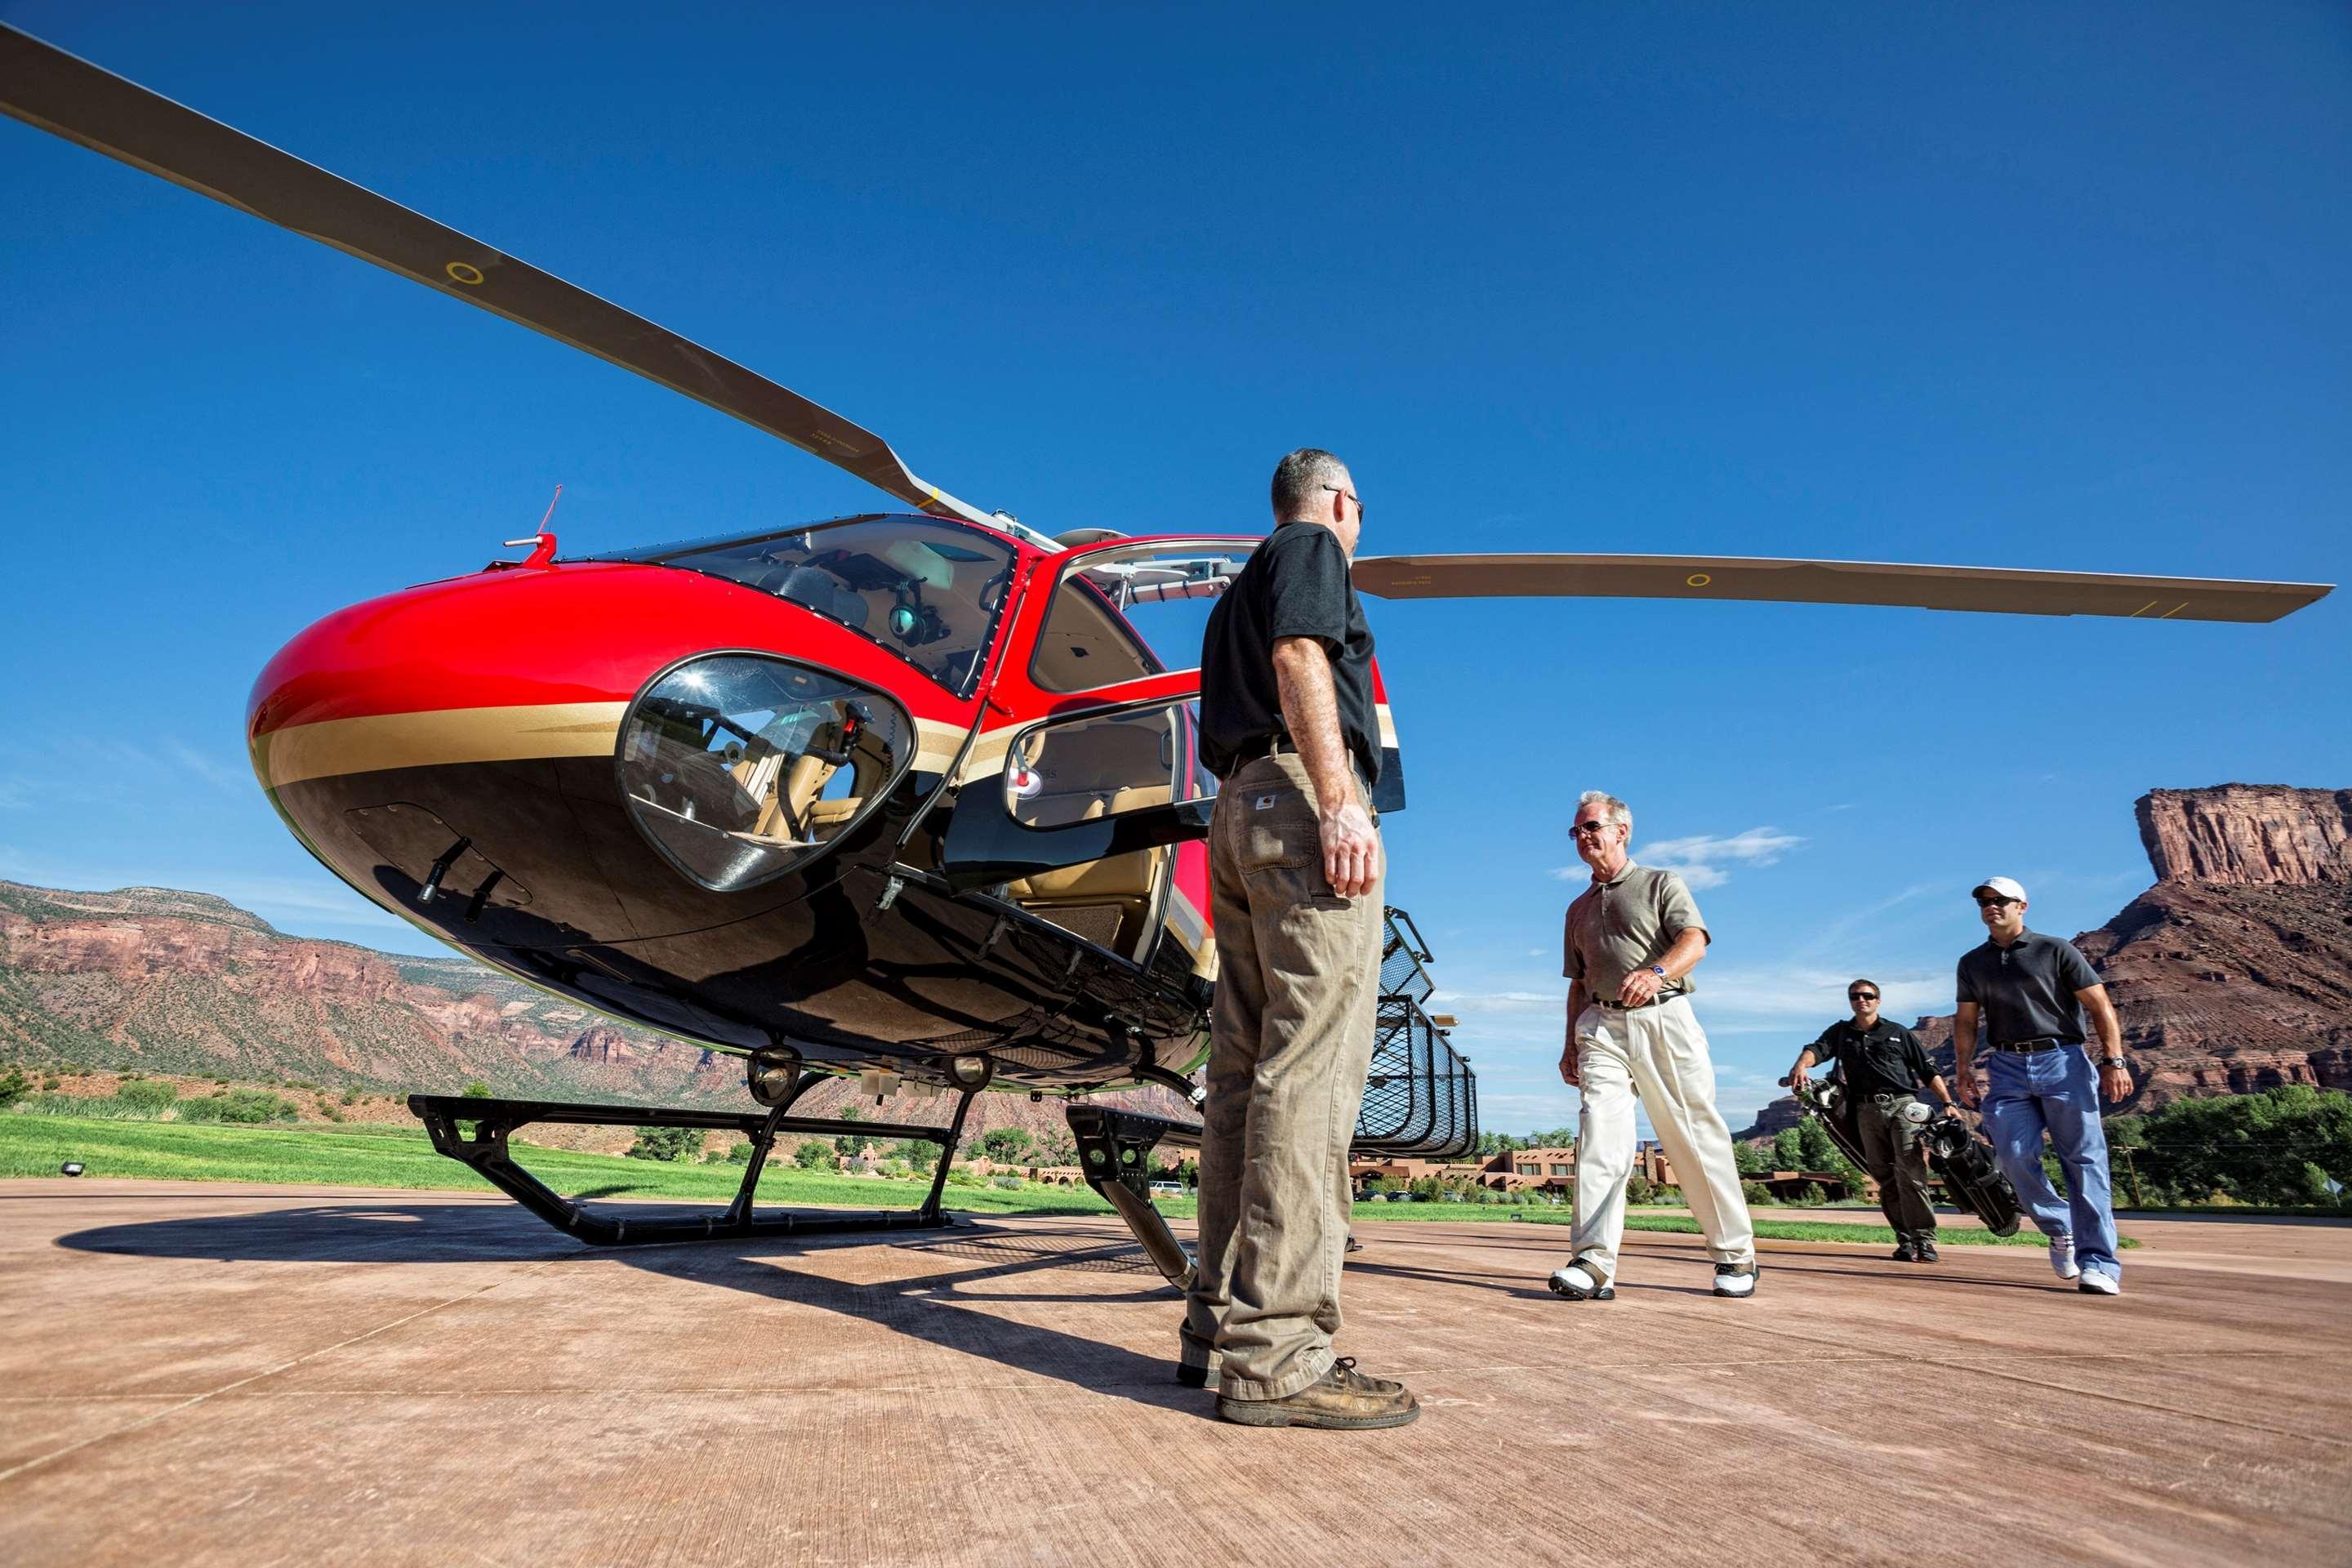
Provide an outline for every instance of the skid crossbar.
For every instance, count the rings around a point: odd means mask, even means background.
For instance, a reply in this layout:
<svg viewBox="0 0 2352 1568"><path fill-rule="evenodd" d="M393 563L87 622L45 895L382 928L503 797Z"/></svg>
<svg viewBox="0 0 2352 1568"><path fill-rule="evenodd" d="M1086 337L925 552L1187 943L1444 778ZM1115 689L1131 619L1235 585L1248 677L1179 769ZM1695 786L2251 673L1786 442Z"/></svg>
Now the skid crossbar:
<svg viewBox="0 0 2352 1568"><path fill-rule="evenodd" d="M944 1179L960 1140L972 1095L966 1093L947 1128L789 1116L790 1099L773 1110L749 1112L602 1105L419 1094L409 1097L408 1107L424 1122L436 1151L466 1165L550 1225L591 1245L610 1247L758 1236L808 1235L940 1228L956 1223L940 1206ZM750 1140L753 1150L735 1198L719 1214L604 1216L555 1193L513 1160L507 1146L509 1133L534 1122L593 1125L672 1127L737 1132ZM759 1212L754 1191L778 1134L838 1135L845 1131L880 1139L918 1140L940 1144L940 1158L926 1201L915 1210Z"/></svg>

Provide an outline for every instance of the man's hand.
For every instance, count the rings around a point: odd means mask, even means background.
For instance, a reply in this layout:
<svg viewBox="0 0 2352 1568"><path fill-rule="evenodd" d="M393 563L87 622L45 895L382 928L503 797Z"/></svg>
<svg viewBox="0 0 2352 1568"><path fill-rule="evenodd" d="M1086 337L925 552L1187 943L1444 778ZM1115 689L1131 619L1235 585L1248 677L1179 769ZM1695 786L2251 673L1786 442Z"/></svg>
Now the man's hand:
<svg viewBox="0 0 2352 1568"><path fill-rule="evenodd" d="M1956 1073L1956 1083L1960 1102L1973 1110L1980 1107L1981 1095L1972 1065Z"/></svg>
<svg viewBox="0 0 2352 1568"><path fill-rule="evenodd" d="M1621 984L1618 999L1622 1005L1630 1007L1645 1005L1654 1000L1663 989L1665 981L1654 970L1643 967L1630 973Z"/></svg>
<svg viewBox="0 0 2352 1568"><path fill-rule="evenodd" d="M1334 810L1326 810L1320 815L1319 828L1326 875L1335 895L1350 898L1369 893L1380 881L1383 868L1381 845L1376 829L1365 809L1350 797Z"/></svg>
<svg viewBox="0 0 2352 1568"><path fill-rule="evenodd" d="M1795 1066L1791 1070L1786 1081L1792 1095L1801 1095L1806 1089L1809 1081L1806 1070L1802 1066Z"/></svg>
<svg viewBox="0 0 2352 1568"><path fill-rule="evenodd" d="M2099 1071L2100 1085L2105 1099L2110 1103L2119 1102L2132 1094L2133 1081L2126 1064L2101 1065Z"/></svg>
<svg viewBox="0 0 2352 1568"><path fill-rule="evenodd" d="M1564 1083L1569 1087L1580 1089L1580 1055L1577 1042L1572 1034L1567 1040L1559 1064L1559 1071Z"/></svg>

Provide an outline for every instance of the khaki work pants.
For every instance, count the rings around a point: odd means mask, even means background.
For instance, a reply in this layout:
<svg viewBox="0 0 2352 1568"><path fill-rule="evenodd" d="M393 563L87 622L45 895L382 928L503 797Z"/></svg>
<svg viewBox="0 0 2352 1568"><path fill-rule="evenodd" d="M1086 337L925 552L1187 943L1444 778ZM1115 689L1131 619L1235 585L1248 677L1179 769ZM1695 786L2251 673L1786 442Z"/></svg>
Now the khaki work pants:
<svg viewBox="0 0 2352 1568"><path fill-rule="evenodd" d="M1754 1258L1753 1234L1727 1126L1714 1105L1714 1071L1706 1039L1686 998L1679 997L1631 1011L1588 1005L1577 1022L1581 1107L1577 1151L1572 1254L1614 1279L1624 1223L1625 1191L1635 1149L1634 1098L1637 1092L1716 1263L1747 1263Z"/></svg>
<svg viewBox="0 0 2352 1568"><path fill-rule="evenodd" d="M1280 1399L1321 1379L1331 1364L1349 1205L1348 1160L1373 1043L1383 910L1381 887L1350 900L1333 895L1324 872L1317 802L1304 765L1296 755L1281 754L1247 763L1222 785L1209 833L1212 910L1218 956L1198 1188L1199 1262L1179 1346L1184 1363L1218 1369L1220 1394L1235 1399Z"/></svg>
<svg viewBox="0 0 2352 1568"><path fill-rule="evenodd" d="M1919 1128L1904 1118L1903 1109L1916 1101L1913 1096L1868 1096L1858 1099L1854 1106L1859 1145L1868 1172L1878 1185L1881 1209L1889 1226L1903 1238L1934 1238L1937 1221L1927 1195L1927 1181L1918 1149Z"/></svg>

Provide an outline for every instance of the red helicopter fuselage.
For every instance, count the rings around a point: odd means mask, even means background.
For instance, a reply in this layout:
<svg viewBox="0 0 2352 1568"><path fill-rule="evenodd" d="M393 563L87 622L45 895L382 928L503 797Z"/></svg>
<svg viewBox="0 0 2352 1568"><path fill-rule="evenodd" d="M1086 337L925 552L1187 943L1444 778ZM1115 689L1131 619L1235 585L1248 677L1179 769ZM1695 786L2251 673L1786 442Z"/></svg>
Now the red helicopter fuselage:
<svg viewBox="0 0 2352 1568"><path fill-rule="evenodd" d="M944 1082L947 1058L986 1055L999 1086L1077 1091L1188 1070L1200 1059L1213 960L1202 830L1213 788L1193 754L1197 641L1162 659L1127 613L1141 600L1213 599L1255 539L1109 540L1049 552L1028 534L895 514L593 559L499 563L474 575L420 585L330 615L288 643L256 681L247 726L256 773L286 823L329 868L365 896L472 957L598 1009L729 1052L788 1048L814 1064Z"/></svg>

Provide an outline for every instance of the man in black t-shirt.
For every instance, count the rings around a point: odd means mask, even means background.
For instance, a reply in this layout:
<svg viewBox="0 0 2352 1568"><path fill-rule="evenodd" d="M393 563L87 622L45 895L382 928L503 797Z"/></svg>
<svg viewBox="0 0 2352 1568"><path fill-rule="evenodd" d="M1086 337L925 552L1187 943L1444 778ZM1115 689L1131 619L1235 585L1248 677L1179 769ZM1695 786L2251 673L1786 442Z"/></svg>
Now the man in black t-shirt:
<svg viewBox="0 0 2352 1568"><path fill-rule="evenodd" d="M1223 779L1209 834L1212 917L1218 960L1199 1169L1199 1260L1180 1338L1179 1380L1195 1387L1217 1381L1219 1416L1243 1425L1359 1428L1398 1426L1417 1417L1417 1402L1399 1383L1363 1375L1333 1353L1349 1205L1348 1156L1372 1048L1382 921L1383 855L1370 802L1381 763L1371 692L1371 638L1348 574L1363 512L1348 469L1331 453L1307 447L1283 458L1272 481L1275 534L1255 552L1210 615L1202 645L1201 716L1203 762Z"/></svg>
<svg viewBox="0 0 2352 1568"><path fill-rule="evenodd" d="M1953 1109L1953 1097L1911 1030L1880 1016L1881 992L1876 983L1865 978L1851 982L1848 994L1853 1016L1831 1026L1798 1057L1789 1079L1793 1089L1802 1088L1809 1068L1819 1061L1834 1058L1867 1169L1878 1186L1882 1211L1896 1236L1895 1261L1935 1262L1937 1224L1916 1142L1923 1122L1909 1119L1919 1088L1928 1089L1946 1110Z"/></svg>

